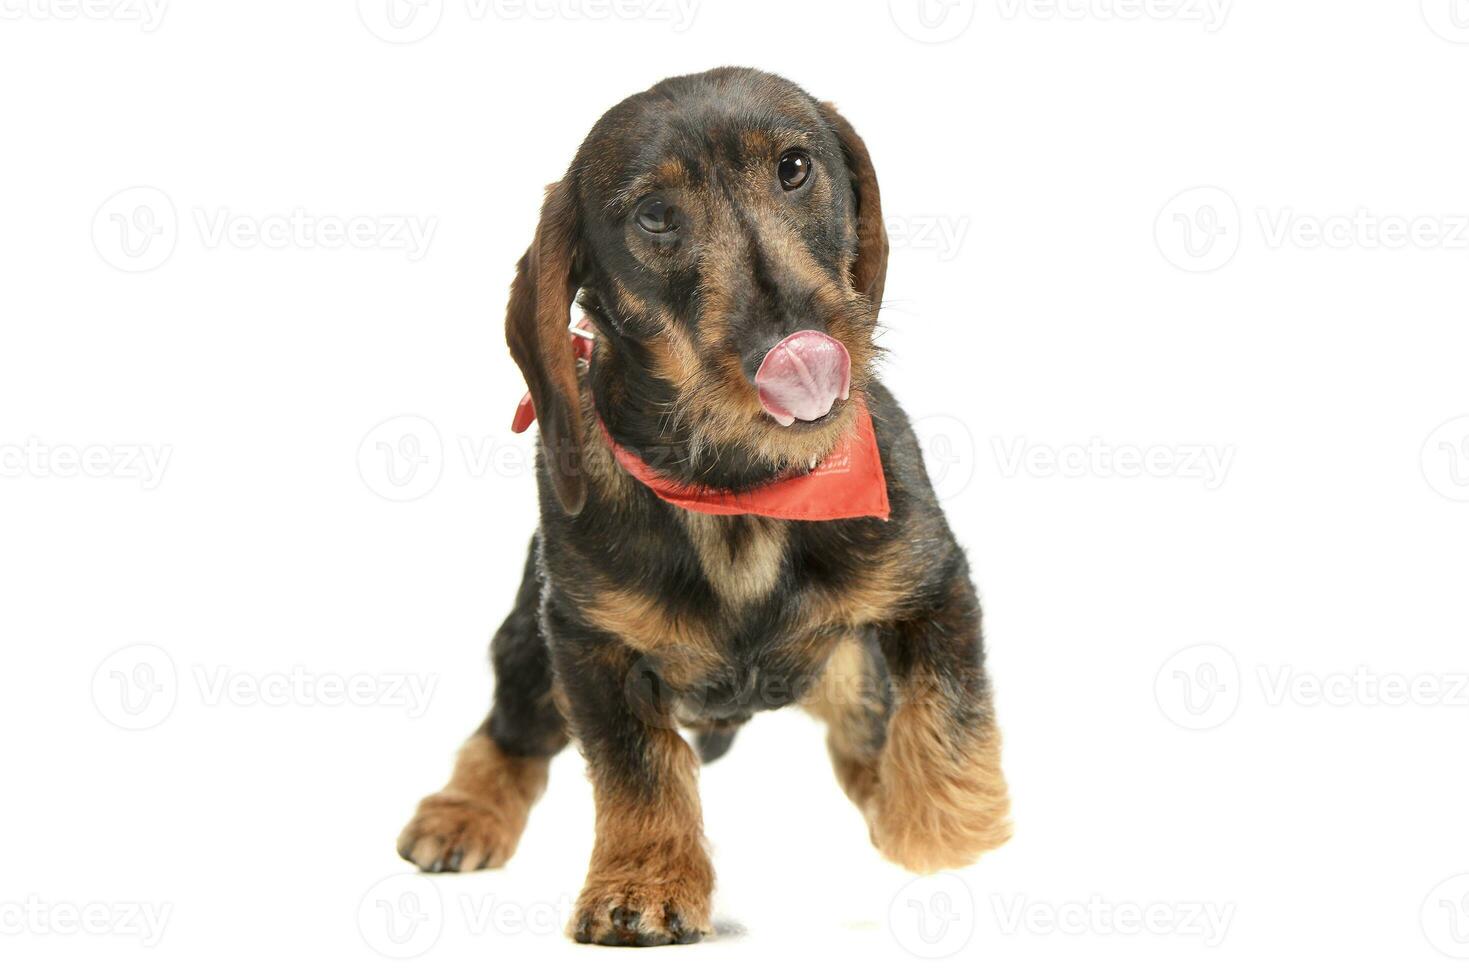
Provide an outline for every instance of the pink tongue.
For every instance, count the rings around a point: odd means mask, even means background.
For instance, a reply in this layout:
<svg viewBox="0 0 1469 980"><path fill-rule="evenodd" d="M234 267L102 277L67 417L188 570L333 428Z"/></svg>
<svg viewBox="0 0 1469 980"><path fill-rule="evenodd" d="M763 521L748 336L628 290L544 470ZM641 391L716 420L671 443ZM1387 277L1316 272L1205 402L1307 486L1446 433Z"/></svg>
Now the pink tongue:
<svg viewBox="0 0 1469 980"><path fill-rule="evenodd" d="M785 337L765 356L755 376L755 383L763 409L785 427L791 425L796 418L805 421L818 419L828 413L837 399L848 399L850 383L850 357L845 347L831 336L816 330L803 330Z"/></svg>

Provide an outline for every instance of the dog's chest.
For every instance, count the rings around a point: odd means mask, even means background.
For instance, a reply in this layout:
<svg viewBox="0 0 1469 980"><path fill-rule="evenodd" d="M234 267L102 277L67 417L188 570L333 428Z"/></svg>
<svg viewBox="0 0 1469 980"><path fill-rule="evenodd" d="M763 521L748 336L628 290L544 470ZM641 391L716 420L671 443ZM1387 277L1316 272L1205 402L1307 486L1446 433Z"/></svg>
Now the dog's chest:
<svg viewBox="0 0 1469 980"><path fill-rule="evenodd" d="M701 570L710 590L718 599L725 612L734 614L770 596L786 576L789 531L783 522L755 517L731 518L680 510L679 515Z"/></svg>
<svg viewBox="0 0 1469 980"><path fill-rule="evenodd" d="M707 643L697 670L686 673L679 710L686 718L725 719L747 717L754 712L781 707L798 699L820 670L826 645L803 613L800 549L792 547L793 532L787 522L752 517L728 518L684 512L680 516L713 602L697 615Z"/></svg>
<svg viewBox="0 0 1469 980"><path fill-rule="evenodd" d="M711 719L739 717L796 701L820 673L838 637L873 620L876 609L864 596L890 593L880 550L857 530L746 516L724 517L680 511L665 523L641 529L637 559L610 573L581 606L590 624L646 656L679 699L685 716ZM595 565L604 554L588 547L577 565Z"/></svg>

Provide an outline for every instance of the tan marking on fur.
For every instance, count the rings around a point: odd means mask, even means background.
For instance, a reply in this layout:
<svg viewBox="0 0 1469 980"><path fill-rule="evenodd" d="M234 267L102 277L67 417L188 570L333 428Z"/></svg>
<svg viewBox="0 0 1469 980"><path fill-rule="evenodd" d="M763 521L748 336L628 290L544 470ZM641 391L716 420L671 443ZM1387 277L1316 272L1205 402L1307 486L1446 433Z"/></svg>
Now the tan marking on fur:
<svg viewBox="0 0 1469 980"><path fill-rule="evenodd" d="M692 686L721 666L721 657L704 622L672 614L658 597L610 586L595 590L582 605L582 610L592 624L637 651L653 658L666 681L676 687Z"/></svg>
<svg viewBox="0 0 1469 980"><path fill-rule="evenodd" d="M693 384L700 370L697 353L683 335L683 331L665 326L663 330L647 344L654 361L653 368L656 374L680 390Z"/></svg>
<svg viewBox="0 0 1469 980"><path fill-rule="evenodd" d="M590 434L586 443L588 449L583 455L583 467L589 482L597 486L602 497L611 505L624 504L630 500L636 484L617 462L603 440L602 433L598 430Z"/></svg>
<svg viewBox="0 0 1469 980"><path fill-rule="evenodd" d="M891 620L899 609L913 582L903 563L904 553L911 545L900 541L871 556L860 576L838 588L813 588L805 598L808 621L814 628L844 626L853 628Z"/></svg>
<svg viewBox="0 0 1469 980"><path fill-rule="evenodd" d="M831 277L818 263L797 231L790 227L785 219L771 212L762 210L754 215L759 241L765 254L806 288L817 292L818 308L834 308L844 297L843 285Z"/></svg>
<svg viewBox="0 0 1469 980"><path fill-rule="evenodd" d="M645 196L659 191L683 186L688 182L690 175L685 163L677 157L665 157L649 172L637 176L620 188L607 203L608 211L632 207Z"/></svg>
<svg viewBox="0 0 1469 980"><path fill-rule="evenodd" d="M583 384L583 444L582 465L587 480L599 488L601 497L614 506L629 501L636 484L630 475L618 464L609 447L591 404L590 396L586 393L588 386Z"/></svg>
<svg viewBox="0 0 1469 980"><path fill-rule="evenodd" d="M648 305L643 299L630 291L619 280L614 280L612 284L614 301L617 305L619 314L626 319L639 319L648 315Z"/></svg>
<svg viewBox="0 0 1469 980"><path fill-rule="evenodd" d="M435 867L459 854L458 870L501 867L513 854L524 830L531 806L544 791L548 777L549 759L507 756L486 734L472 735L459 752L451 778L444 789L423 799L398 840L398 853L425 871Z"/></svg>
<svg viewBox="0 0 1469 980"><path fill-rule="evenodd" d="M559 678L553 676L550 693L552 701L563 719L571 719L573 716L571 703ZM570 730L568 721L568 735Z"/></svg>
<svg viewBox="0 0 1469 980"><path fill-rule="evenodd" d="M653 173L655 178L661 186L668 187L681 185L687 182L689 178L689 173L683 161L676 157L669 157L664 159L658 164Z"/></svg>
<svg viewBox="0 0 1469 980"><path fill-rule="evenodd" d="M711 900L715 877L702 831L702 816L697 784L697 759L688 744L674 731L649 729L651 744L646 763L659 774L658 791L653 799L644 798L592 771L596 804L596 838L587 878L567 930L577 939L594 942L620 932L611 917L615 908L637 913L637 931L662 939L671 939L676 926L706 934L711 930Z"/></svg>
<svg viewBox="0 0 1469 980"><path fill-rule="evenodd" d="M865 808L877 787L877 766L880 750L874 747L871 736L873 723L882 714L882 705L875 697L868 658L860 640L853 636L842 636L835 644L819 681L801 702L802 708L827 724L827 746L839 784L848 797L861 808Z"/></svg>
<svg viewBox="0 0 1469 980"><path fill-rule="evenodd" d="M877 788L866 809L874 844L884 856L910 870L922 873L970 865L983 853L1003 845L1011 835L1008 792L1000 763L1000 735L989 714L982 725L958 742L938 697L911 696L906 691L890 722L887 742L878 763Z"/></svg>
<svg viewBox="0 0 1469 980"><path fill-rule="evenodd" d="M721 601L737 609L768 595L775 586L782 568L788 532L781 522L756 517L733 518L680 510L678 514L688 533L704 575ZM737 555L731 553L723 527L728 521L742 519L750 522L750 530Z"/></svg>

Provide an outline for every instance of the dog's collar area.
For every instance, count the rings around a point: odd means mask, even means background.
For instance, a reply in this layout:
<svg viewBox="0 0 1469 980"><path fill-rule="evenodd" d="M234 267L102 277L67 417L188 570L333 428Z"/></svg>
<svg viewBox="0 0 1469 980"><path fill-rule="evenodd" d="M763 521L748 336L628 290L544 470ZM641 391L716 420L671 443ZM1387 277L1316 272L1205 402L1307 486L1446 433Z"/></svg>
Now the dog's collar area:
<svg viewBox="0 0 1469 980"><path fill-rule="evenodd" d="M864 399L854 397L855 425L836 449L807 472L785 477L753 489L736 491L679 482L662 476L636 452L616 442L598 414L598 428L621 468L666 502L693 512L723 515L751 515L790 520L820 521L872 517L887 521L891 511L873 423ZM596 337L585 319L570 329L571 342L579 360L590 360ZM511 426L514 433L524 432L537 415L529 391L520 399Z"/></svg>
<svg viewBox="0 0 1469 980"><path fill-rule="evenodd" d="M595 335L583 325L588 321L583 322L570 329L571 342L578 360L589 363L595 341ZM518 434L527 430L536 417L536 411L531 395L528 390L520 399L511 423L511 431Z"/></svg>

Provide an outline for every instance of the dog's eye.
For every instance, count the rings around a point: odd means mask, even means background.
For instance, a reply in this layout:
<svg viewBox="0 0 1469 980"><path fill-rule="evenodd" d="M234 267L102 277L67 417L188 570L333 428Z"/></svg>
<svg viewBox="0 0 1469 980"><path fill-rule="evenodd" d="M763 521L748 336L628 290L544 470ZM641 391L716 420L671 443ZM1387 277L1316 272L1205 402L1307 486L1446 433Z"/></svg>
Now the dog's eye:
<svg viewBox="0 0 1469 980"><path fill-rule="evenodd" d="M811 160L805 153L798 151L789 151L781 157L778 167L778 174L782 187L787 191L795 190L804 184L808 178L811 170Z"/></svg>
<svg viewBox="0 0 1469 980"><path fill-rule="evenodd" d="M651 197L646 199L637 206L635 219L640 227L651 234L660 235L670 233L678 228L678 210L672 205L659 197Z"/></svg>

